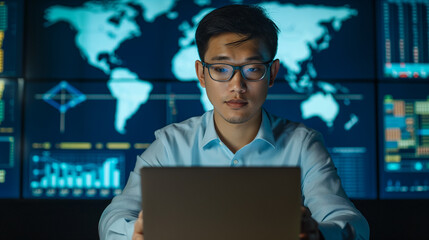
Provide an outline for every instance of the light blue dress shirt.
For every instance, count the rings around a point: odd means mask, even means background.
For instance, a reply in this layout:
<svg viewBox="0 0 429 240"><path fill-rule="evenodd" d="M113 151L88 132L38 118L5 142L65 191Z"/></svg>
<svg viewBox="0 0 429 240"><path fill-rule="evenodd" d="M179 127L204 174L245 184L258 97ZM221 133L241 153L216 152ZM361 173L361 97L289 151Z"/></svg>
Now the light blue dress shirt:
<svg viewBox="0 0 429 240"><path fill-rule="evenodd" d="M319 224L319 228L326 240L343 239L369 239L369 227L367 221L348 199L343 189L335 167L319 133L300 124L283 119L262 111L262 120L260 128L254 140L239 150L234 154L219 138L215 130L212 110L199 117L191 118L183 122L169 125L155 132L156 139L142 155L137 157L135 169L130 174L128 182L121 195L116 196L102 214L99 224L100 239L131 239L134 227L134 223L141 209L140 168L147 166L229 166L233 167L262 166L299 166L301 170L301 182L303 205L309 208L313 217Z"/></svg>

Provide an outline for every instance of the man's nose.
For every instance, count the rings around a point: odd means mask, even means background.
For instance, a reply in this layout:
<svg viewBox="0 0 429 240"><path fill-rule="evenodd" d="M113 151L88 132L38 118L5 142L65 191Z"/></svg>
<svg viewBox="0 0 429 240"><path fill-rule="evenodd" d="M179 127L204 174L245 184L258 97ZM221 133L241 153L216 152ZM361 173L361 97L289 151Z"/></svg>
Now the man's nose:
<svg viewBox="0 0 429 240"><path fill-rule="evenodd" d="M242 93L242 92L246 91L247 87L245 79L242 73L239 69L236 69L233 73L233 75L229 82L229 85L231 92L238 92Z"/></svg>

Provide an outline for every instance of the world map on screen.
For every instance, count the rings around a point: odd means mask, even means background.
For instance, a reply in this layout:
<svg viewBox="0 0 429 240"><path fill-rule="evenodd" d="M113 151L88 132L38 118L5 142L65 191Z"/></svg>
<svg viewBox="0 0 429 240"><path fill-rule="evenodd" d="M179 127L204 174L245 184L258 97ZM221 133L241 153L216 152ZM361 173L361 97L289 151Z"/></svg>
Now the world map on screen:
<svg viewBox="0 0 429 240"><path fill-rule="evenodd" d="M117 101L114 128L118 133L125 134L127 121L138 111L139 107L147 102L153 88L152 82L141 78L137 70L126 66L126 57L117 53L118 49L132 39L153 38L153 32L146 31L140 25L142 21L146 24L157 24L157 18L164 17L176 25L181 37L176 40L178 50L171 59L171 72L178 81L189 82L194 81L200 90L200 101L205 111L213 108L207 97L204 89L200 87L195 74L194 64L195 60L199 59L194 37L198 22L209 12L215 8L210 7L211 1L194 0L194 3L199 7L191 18L181 18L183 12L188 10L185 6L181 7L182 2L171 0L154 1L148 0L114 0L110 1L88 1L79 6L52 5L44 11L45 27L48 28L60 22L64 22L76 32L74 43L78 49L83 60L89 65L102 71L109 79L107 84L111 94ZM358 15L358 11L347 6L299 5L289 3L269 2L261 2L260 4L279 27L279 44L277 56L286 73L278 78L286 80L292 90L300 94L307 94L307 98L301 102L302 119L317 117L324 121L328 127L332 126L340 111L340 106L333 95L339 93L348 93L348 89L338 84L334 85L323 81L313 81L317 76L318 71L312 63L312 53L329 50L332 35L341 30L344 22ZM353 115L353 119L344 123L344 129L349 130L359 119L357 115ZM142 59L152 57L143 55Z"/></svg>

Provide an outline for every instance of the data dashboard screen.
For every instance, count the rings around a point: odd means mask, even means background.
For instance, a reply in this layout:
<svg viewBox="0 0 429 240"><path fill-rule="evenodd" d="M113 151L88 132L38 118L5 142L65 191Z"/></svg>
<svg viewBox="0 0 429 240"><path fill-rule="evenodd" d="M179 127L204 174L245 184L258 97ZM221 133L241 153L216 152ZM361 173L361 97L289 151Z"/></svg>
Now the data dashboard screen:
<svg viewBox="0 0 429 240"><path fill-rule="evenodd" d="M325 140L325 144L336 166L344 188L349 197L357 199L369 199L377 197L377 184L375 164L376 160L375 91L373 83L327 82L318 81L314 88L314 94L297 94L286 83L275 83L270 90L264 107L273 114L298 122L302 122L308 126L321 132Z"/></svg>
<svg viewBox="0 0 429 240"><path fill-rule="evenodd" d="M0 77L22 77L22 62L23 44L22 40L23 36L23 26L24 20L23 13L24 9L23 0L8 0L6 1L0 1Z"/></svg>
<svg viewBox="0 0 429 240"><path fill-rule="evenodd" d="M21 176L20 172L21 162L20 154L21 138L21 124L22 94L22 80L0 78L0 198L20 198L20 190Z"/></svg>
<svg viewBox="0 0 429 240"><path fill-rule="evenodd" d="M380 124L379 128L380 136L380 198L429 198L429 83L424 84L380 84L379 88Z"/></svg>
<svg viewBox="0 0 429 240"><path fill-rule="evenodd" d="M380 79L429 79L429 36L428 32L429 22L429 2L424 0L420 1L410 0L383 0L377 1L378 29L378 42L380 58L379 64L380 70Z"/></svg>
<svg viewBox="0 0 429 240"><path fill-rule="evenodd" d="M146 98L144 94L139 94L139 90L143 92L145 87L122 79L120 83L112 82L108 85L104 82L88 81L28 82L26 86L25 116L24 171L23 194L24 198L66 198L70 199L81 198L109 198L120 193L123 188L130 173L134 168L137 155L141 154L150 144L154 139L154 131L166 125L167 118L166 113L167 104L164 84L151 84L153 94L151 98ZM123 84L134 87L125 89L125 97L114 91Z"/></svg>

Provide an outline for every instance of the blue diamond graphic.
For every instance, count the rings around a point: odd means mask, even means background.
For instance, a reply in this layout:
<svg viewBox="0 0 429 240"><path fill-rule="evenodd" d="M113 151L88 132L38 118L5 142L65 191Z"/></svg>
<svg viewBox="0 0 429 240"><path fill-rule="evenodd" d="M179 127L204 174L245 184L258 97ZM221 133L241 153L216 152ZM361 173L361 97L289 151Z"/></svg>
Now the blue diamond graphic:
<svg viewBox="0 0 429 240"><path fill-rule="evenodd" d="M72 86L67 82L66 81L62 81L43 95L43 100L60 111L61 113L65 113L68 109L72 108L86 100L86 95L81 92ZM57 102L54 98L58 95L64 94L60 91L65 90L69 99L68 98L66 103L61 103Z"/></svg>

